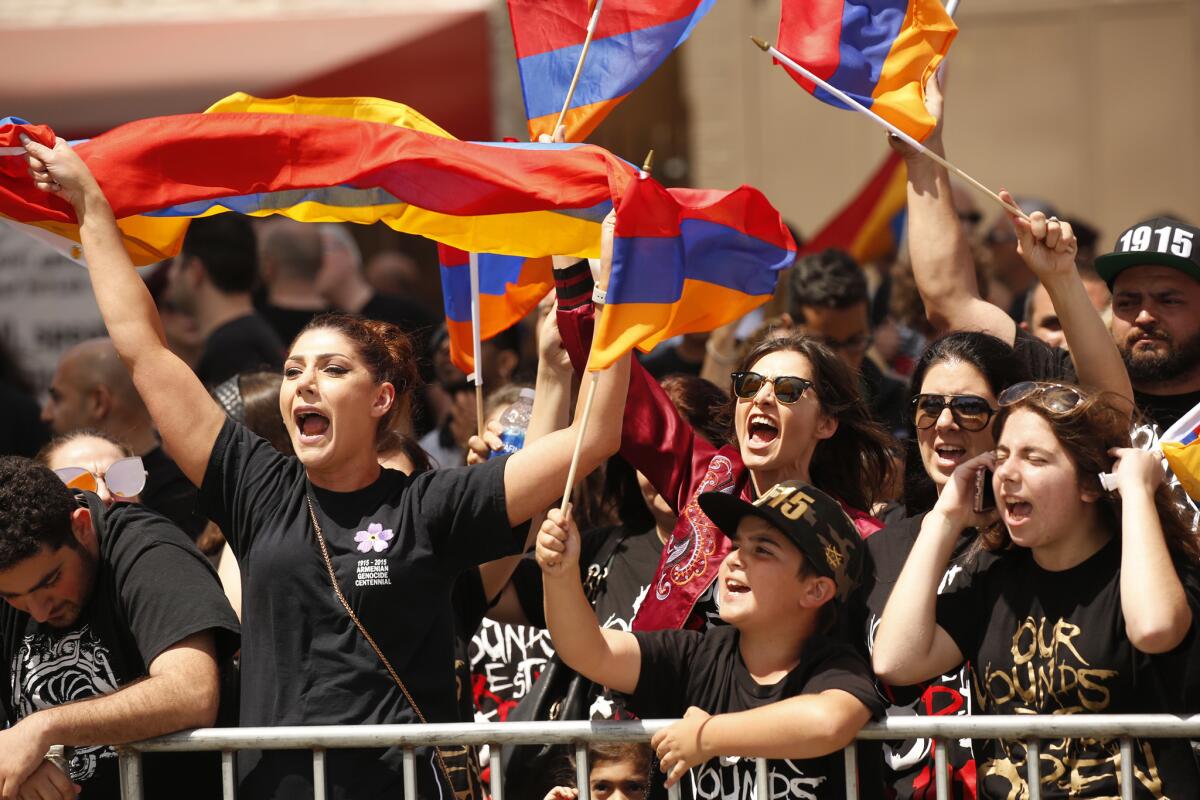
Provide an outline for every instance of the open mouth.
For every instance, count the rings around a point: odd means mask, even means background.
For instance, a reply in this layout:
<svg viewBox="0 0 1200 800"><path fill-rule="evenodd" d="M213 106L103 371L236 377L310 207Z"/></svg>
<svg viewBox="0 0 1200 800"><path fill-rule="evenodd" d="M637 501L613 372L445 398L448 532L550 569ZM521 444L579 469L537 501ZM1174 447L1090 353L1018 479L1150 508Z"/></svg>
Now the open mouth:
<svg viewBox="0 0 1200 800"><path fill-rule="evenodd" d="M1006 512L1007 521L1011 523L1021 523L1030 517L1032 512L1032 505L1027 501L1020 500L1019 498L1005 498L1004 505Z"/></svg>
<svg viewBox="0 0 1200 800"><path fill-rule="evenodd" d="M330 419L319 412L308 410L298 410L294 416L300 442L305 445L312 445L320 443L328 433L330 426Z"/></svg>
<svg viewBox="0 0 1200 800"><path fill-rule="evenodd" d="M737 594L745 594L750 592L751 590L749 586L741 582L731 578L727 578L725 581L725 587L727 592L732 595Z"/></svg>
<svg viewBox="0 0 1200 800"><path fill-rule="evenodd" d="M935 446L934 451L939 460L943 463L954 466L966 459L967 453L965 448L958 446L943 443Z"/></svg>
<svg viewBox="0 0 1200 800"><path fill-rule="evenodd" d="M764 415L752 415L748 421L747 432L751 444L760 445L769 444L777 439L779 435L779 428L772 420Z"/></svg>

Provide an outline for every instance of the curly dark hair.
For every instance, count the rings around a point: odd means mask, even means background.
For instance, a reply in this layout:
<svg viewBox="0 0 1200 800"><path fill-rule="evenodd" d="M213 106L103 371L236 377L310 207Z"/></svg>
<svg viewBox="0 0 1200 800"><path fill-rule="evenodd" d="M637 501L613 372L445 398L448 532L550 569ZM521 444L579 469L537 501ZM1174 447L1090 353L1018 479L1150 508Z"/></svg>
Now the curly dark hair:
<svg viewBox="0 0 1200 800"><path fill-rule="evenodd" d="M34 555L43 547L54 551L66 544L74 545L71 515L76 506L72 493L49 468L30 459L17 456L2 456L0 460L0 571L5 570Z"/></svg>
<svg viewBox="0 0 1200 800"><path fill-rule="evenodd" d="M803 306L808 306L835 309L845 309L860 303L868 303L868 289L864 271L849 253L836 249L827 249L822 252L797 259L790 278L792 316L798 320L803 320Z"/></svg>

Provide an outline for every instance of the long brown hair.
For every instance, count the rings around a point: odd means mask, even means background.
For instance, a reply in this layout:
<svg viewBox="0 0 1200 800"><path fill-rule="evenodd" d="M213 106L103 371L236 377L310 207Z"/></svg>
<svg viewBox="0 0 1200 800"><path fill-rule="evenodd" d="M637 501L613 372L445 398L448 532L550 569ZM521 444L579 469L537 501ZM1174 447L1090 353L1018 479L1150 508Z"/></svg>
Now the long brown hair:
<svg viewBox="0 0 1200 800"><path fill-rule="evenodd" d="M422 384L417 365L417 356L412 338L396 325L351 314L337 312L318 315L303 328L297 338L309 330L326 329L337 331L354 343L362 360L378 383L389 382L395 389L395 398L391 406L379 421L377 439L382 440L395 431L407 436L410 421L405 416L410 406L412 393Z"/></svg>
<svg viewBox="0 0 1200 800"><path fill-rule="evenodd" d="M855 508L869 513L882 492L892 483L894 441L873 418L859 390L857 377L833 352L817 339L798 333L772 334L748 351L739 364L737 371L747 371L759 360L772 352L789 351L803 355L812 367L815 392L823 412L839 422L833 437L817 442L810 467L813 485ZM730 418L738 400L731 392Z"/></svg>
<svg viewBox="0 0 1200 800"><path fill-rule="evenodd" d="M1080 390L1083 399L1073 409L1062 413L1049 410L1039 401L1040 393L1034 393L1016 403L1000 408L994 423L995 440L999 441L1004 427L1013 412L1019 409L1031 411L1045 419L1075 467L1080 488L1099 493L1096 506L1101 524L1113 535L1119 536L1121 528L1121 501L1118 494L1106 492L1099 482L1099 474L1112 471L1113 459L1107 452L1113 447L1132 447L1127 403L1108 393L1088 393ZM1168 486L1164 481L1155 492L1154 501L1167 547L1175 558L1200 565L1200 545L1181 515ZM999 524L980 532L981 542L986 549L995 551L1008 548L1012 543L1006 526Z"/></svg>

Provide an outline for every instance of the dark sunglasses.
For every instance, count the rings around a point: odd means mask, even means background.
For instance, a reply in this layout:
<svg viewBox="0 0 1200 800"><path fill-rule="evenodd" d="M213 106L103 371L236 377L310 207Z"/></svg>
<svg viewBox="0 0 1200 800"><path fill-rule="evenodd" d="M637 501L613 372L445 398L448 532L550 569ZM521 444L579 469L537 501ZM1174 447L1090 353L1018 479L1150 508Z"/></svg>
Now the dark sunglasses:
<svg viewBox="0 0 1200 800"><path fill-rule="evenodd" d="M1061 384L1045 382L1024 381L1013 385L1001 392L998 398L999 405L1003 408L1028 400L1055 414L1066 414L1073 410L1085 400L1084 395L1076 388Z"/></svg>
<svg viewBox="0 0 1200 800"><path fill-rule="evenodd" d="M796 376L778 376L770 380L764 376L754 372L736 372L731 374L732 383L734 394L740 399L753 399L768 380L772 383L776 400L783 404L795 404L807 390L815 385L812 381Z"/></svg>
<svg viewBox="0 0 1200 800"><path fill-rule="evenodd" d="M996 412L983 397L971 395L918 394L912 401L915 427L920 430L925 430L934 426L944 410L949 406L954 423L964 430L974 432L984 429Z"/></svg>

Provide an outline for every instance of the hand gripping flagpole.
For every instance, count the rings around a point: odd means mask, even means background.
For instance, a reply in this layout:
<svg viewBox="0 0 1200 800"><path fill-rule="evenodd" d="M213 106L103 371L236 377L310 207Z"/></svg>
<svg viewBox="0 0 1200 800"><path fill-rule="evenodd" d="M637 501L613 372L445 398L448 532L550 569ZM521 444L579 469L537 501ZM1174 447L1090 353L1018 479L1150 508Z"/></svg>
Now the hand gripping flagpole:
<svg viewBox="0 0 1200 800"><path fill-rule="evenodd" d="M475 386L478 437L482 439L484 432L484 409L482 375L480 297L480 289L478 255L472 251L469 255L469 274L471 297L472 338L474 371L468 378Z"/></svg>
<svg viewBox="0 0 1200 800"><path fill-rule="evenodd" d="M568 473L566 486L560 507L560 513L565 517L575 482L584 439L588 424L598 383L598 376L588 369L585 374L588 381L588 387L575 447ZM653 149L647 156L638 178L643 179L649 178L653 160Z"/></svg>
<svg viewBox="0 0 1200 800"><path fill-rule="evenodd" d="M866 115L911 147L960 177L978 190L991 198L1011 214L1027 221L1029 217L1017 207L1005 201L998 195L974 178L926 147L911 136L877 114L846 93L817 76L784 54L760 37L751 36L753 43L778 61L806 78L843 102L849 107Z"/></svg>
<svg viewBox="0 0 1200 800"><path fill-rule="evenodd" d="M597 26L600 13L604 0L597 0L596 4L586 30L586 35L578 61L563 105L554 127L551 132L552 137L563 123L579 81L584 63Z"/></svg>

